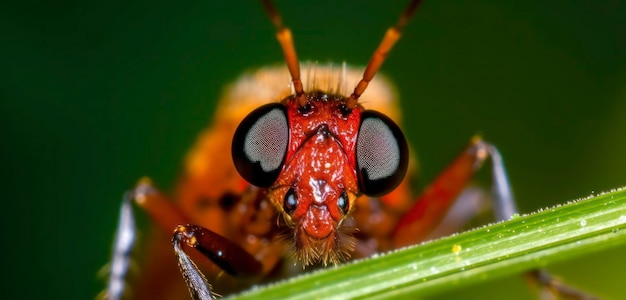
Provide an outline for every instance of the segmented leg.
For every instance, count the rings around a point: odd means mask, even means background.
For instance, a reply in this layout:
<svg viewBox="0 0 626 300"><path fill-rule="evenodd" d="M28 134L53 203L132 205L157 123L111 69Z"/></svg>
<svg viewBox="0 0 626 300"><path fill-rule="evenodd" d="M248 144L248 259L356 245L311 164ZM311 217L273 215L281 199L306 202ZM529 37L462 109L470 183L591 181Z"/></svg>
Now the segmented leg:
<svg viewBox="0 0 626 300"><path fill-rule="evenodd" d="M120 211L117 229L114 240L112 260L110 264L110 271L106 289L104 293L104 299L116 300L121 299L125 292L125 280L131 264L131 252L136 238L135 227L135 220L133 215L131 202L135 194L131 191L124 194Z"/></svg>
<svg viewBox="0 0 626 300"><path fill-rule="evenodd" d="M238 244L212 231L202 227L193 225L179 225L191 223L189 219L180 211L176 205L162 194L154 187L149 179L144 178L140 181L135 189L125 193L121 205L120 218L116 233L111 264L111 272L106 290L103 294L106 299L120 299L128 292L125 283L131 260L131 254L137 234L134 219L133 207L134 203L147 213L163 232L175 232L172 241L179 266L193 299L212 299L216 294L212 292L211 287L200 270L192 260L186 247L191 247L212 261L222 270L238 278L256 278L271 269L279 259L280 251L276 251L276 245L271 244L265 246L260 242L265 234L273 235L264 230L260 232L253 232L260 230L255 222L268 223L273 217L273 213L268 213L272 208L257 201L264 198L253 189L245 198L250 200L240 202L244 207L232 210L236 213L243 212L237 219L243 227L235 230L245 230L244 236L248 237L255 236L256 243L246 244L249 248L260 247L264 249L258 251L258 260ZM154 287L155 282L147 284ZM202 257L194 254L196 259ZM263 265L259 260L263 258Z"/></svg>
<svg viewBox="0 0 626 300"><path fill-rule="evenodd" d="M256 277L261 275L263 271L263 265L253 256L247 252L238 245L223 237L203 227L192 225L179 225L174 232L172 241L182 274L186 281L192 298L201 300L210 299L214 299L215 294L211 291L211 287L202 273L183 249L182 244L197 250L216 264L223 270L234 276L247 277Z"/></svg>
<svg viewBox="0 0 626 300"><path fill-rule="evenodd" d="M414 205L401 219L396 226L393 238L396 247L414 244L423 240L441 221L459 195L464 189L474 174L482 165L487 158L491 157L492 181L492 198L495 220L500 221L507 220L518 212L502 158L496 147L482 140L478 137L474 137L466 148L435 180L418 199ZM568 299L597 299L597 298L566 285L557 280L546 271L541 269L528 271L526 276L538 284L540 288L539 297L546 300L551 299L557 299L560 295Z"/></svg>
<svg viewBox="0 0 626 300"><path fill-rule="evenodd" d="M137 235L136 230L133 208L133 202L136 202L149 212L162 227L173 226L179 222L184 222L184 218L177 213L177 210L172 208L171 204L162 197L152 185L149 179L143 178L134 189L124 193L120 209L120 215L116 231L112 253L111 267L106 290L104 294L105 299L117 300L122 298L125 293L126 279L132 260L131 255Z"/></svg>
<svg viewBox="0 0 626 300"><path fill-rule="evenodd" d="M528 279L539 286L539 298L543 300L566 299L591 300L599 300L600 298L586 293L580 290L567 285L562 282L543 269L531 270L525 274Z"/></svg>
<svg viewBox="0 0 626 300"><path fill-rule="evenodd" d="M181 237L182 233L176 232L172 240L174 247L174 251L178 260L181 271L189 290L192 299L197 300L211 300L216 299L216 294L212 291L212 287L208 282L206 278L193 261L182 249L181 244Z"/></svg>
<svg viewBox="0 0 626 300"><path fill-rule="evenodd" d="M478 137L474 137L470 142L466 149L438 176L432 184L427 187L423 193L417 200L414 205L401 219L397 224L393 234L393 240L395 248L414 244L423 240L441 221L450 207L475 173L483 163L488 156L490 145L483 141Z"/></svg>

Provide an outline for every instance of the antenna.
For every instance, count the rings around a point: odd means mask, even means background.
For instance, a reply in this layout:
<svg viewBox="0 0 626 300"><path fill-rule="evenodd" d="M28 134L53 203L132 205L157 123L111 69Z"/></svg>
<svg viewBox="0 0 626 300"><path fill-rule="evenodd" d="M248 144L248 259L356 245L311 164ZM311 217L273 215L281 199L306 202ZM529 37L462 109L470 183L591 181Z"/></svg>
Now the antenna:
<svg viewBox="0 0 626 300"><path fill-rule="evenodd" d="M390 51L402 34L402 30L413 15L423 0L412 0L408 7L404 11L394 26L388 29L380 44L373 54L368 64L365 69L363 76L348 99L346 104L348 108L354 108L358 103L358 99L366 89L368 85L382 65ZM300 75L300 67L291 32L288 28L283 25L282 19L280 14L271 0L262 0L262 3L269 18L276 28L276 36L278 41L282 48L286 63L292 79L297 101L300 106L305 106L307 101Z"/></svg>
<svg viewBox="0 0 626 300"><path fill-rule="evenodd" d="M388 29L380 44L373 54L365 70L362 78L357 85L347 101L347 105L349 108L353 108L358 104L358 99L366 89L368 85L382 65L390 51L402 34L402 30L413 15L422 1L420 0L412 0L411 2L400 17L395 26Z"/></svg>
<svg viewBox="0 0 626 300"><path fill-rule="evenodd" d="M300 67L291 32L288 28L283 25L281 16L274 5L271 0L263 0L262 3L266 12L276 29L276 37L281 46L289 72L291 76L296 96L299 106L304 106L307 102L300 75Z"/></svg>

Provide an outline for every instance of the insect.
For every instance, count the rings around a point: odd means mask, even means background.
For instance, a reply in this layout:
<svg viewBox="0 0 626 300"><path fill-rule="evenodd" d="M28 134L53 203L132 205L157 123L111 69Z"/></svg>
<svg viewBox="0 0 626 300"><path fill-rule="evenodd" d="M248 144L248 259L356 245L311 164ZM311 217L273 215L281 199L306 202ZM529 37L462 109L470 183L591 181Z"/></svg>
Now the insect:
<svg viewBox="0 0 626 300"><path fill-rule="evenodd" d="M125 280L135 236L132 206L139 205L160 228L146 254L143 274L133 288L134 298L178 298L188 290L193 299L207 299L308 269L333 265L423 241L441 221L465 188L473 174L490 158L495 191L494 204L497 220L507 219L517 212L501 157L496 148L479 137L472 138L467 146L417 199L413 197L407 173L414 172L409 148L397 122L399 115L390 85L384 78L374 77L421 1L413 0L393 27L388 30L364 71L342 66L310 64L301 70L290 30L283 25L280 15L272 3L267 0L262 3L274 27L285 57L286 67L268 67L245 75L227 91L210 128L203 132L189 154L182 177L171 197L161 192L147 179L142 179L136 187L124 195L112 262L112 269L106 296L111 299L120 299L125 293ZM536 276L545 286L562 292L567 290L538 271Z"/></svg>

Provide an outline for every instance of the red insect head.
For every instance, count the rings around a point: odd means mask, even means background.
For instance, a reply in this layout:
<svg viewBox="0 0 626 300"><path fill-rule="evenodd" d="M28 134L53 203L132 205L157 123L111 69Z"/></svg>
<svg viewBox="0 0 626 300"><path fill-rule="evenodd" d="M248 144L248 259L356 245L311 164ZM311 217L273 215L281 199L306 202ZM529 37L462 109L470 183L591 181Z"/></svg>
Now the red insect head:
<svg viewBox="0 0 626 300"><path fill-rule="evenodd" d="M354 239L351 235L352 228L342 225L354 206L357 197L361 194L375 196L389 192L399 184L404 177L408 163L406 142L398 126L387 117L375 111L363 110L361 106L348 108L345 97L316 92L307 94L307 103L301 106L293 95L280 103L268 104L255 110L244 119L234 135L232 150L236 168L244 178L254 185L267 189L267 195L292 231L287 233L292 242L297 260L304 266L319 263L325 264L330 263L336 264L348 259L354 248Z"/></svg>
<svg viewBox="0 0 626 300"><path fill-rule="evenodd" d="M269 195L272 202L281 208L287 224L293 224L294 230L296 255L305 265L317 261L337 263L346 259L352 251L354 243L349 235L343 236L340 226L352 207L359 190L356 176L355 147L360 118L360 107L349 111L340 99L334 99L322 94L311 95L307 105L299 108L296 101L287 101L286 105L290 128L290 141L282 172L274 184L275 189Z"/></svg>

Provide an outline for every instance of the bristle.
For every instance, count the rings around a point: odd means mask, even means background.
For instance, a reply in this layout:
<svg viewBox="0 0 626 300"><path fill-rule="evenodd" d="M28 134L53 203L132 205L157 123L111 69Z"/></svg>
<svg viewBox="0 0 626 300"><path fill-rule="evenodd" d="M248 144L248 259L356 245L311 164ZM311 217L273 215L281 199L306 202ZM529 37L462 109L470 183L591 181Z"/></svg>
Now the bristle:
<svg viewBox="0 0 626 300"><path fill-rule="evenodd" d="M303 64L303 83L305 87L305 91L308 93L315 91L321 91L330 94L345 96L349 96L349 85L358 83L359 78L357 74L362 71L355 71L355 74L351 74L351 80L348 80L348 67L346 63L342 63L341 68L337 68L334 64L330 63L325 65L321 65L316 62L308 62Z"/></svg>
<svg viewBox="0 0 626 300"><path fill-rule="evenodd" d="M346 75L346 64L344 61L342 64L341 72L337 72L336 85L335 89L335 93L339 95L344 95L345 93L344 87L345 83Z"/></svg>
<svg viewBox="0 0 626 300"><path fill-rule="evenodd" d="M312 71L312 75L311 82L310 86L309 91L314 91L319 89L317 74L318 76L317 68L318 64L317 62L313 62L311 67Z"/></svg>
<svg viewBox="0 0 626 300"><path fill-rule="evenodd" d="M306 78L303 79L305 86L305 91L310 91L312 83L310 79L311 79L313 75L313 71L311 65L312 64L311 62L307 62L304 67L305 69L306 67Z"/></svg>
<svg viewBox="0 0 626 300"><path fill-rule="evenodd" d="M291 240L289 243L295 255L296 261L300 263L303 268L314 265L321 265L326 266L330 264L337 265L350 259L351 254L354 250L356 240L352 235L354 228L348 227L340 227L336 232L326 239L315 239L307 235L302 231L298 232L298 229L295 229L290 236ZM286 235L283 239L289 241Z"/></svg>
<svg viewBox="0 0 626 300"><path fill-rule="evenodd" d="M329 93L334 94L332 87L333 82L336 82L336 74L334 69L334 65L332 63L329 65L330 73L330 81L329 79L326 83L326 89Z"/></svg>

